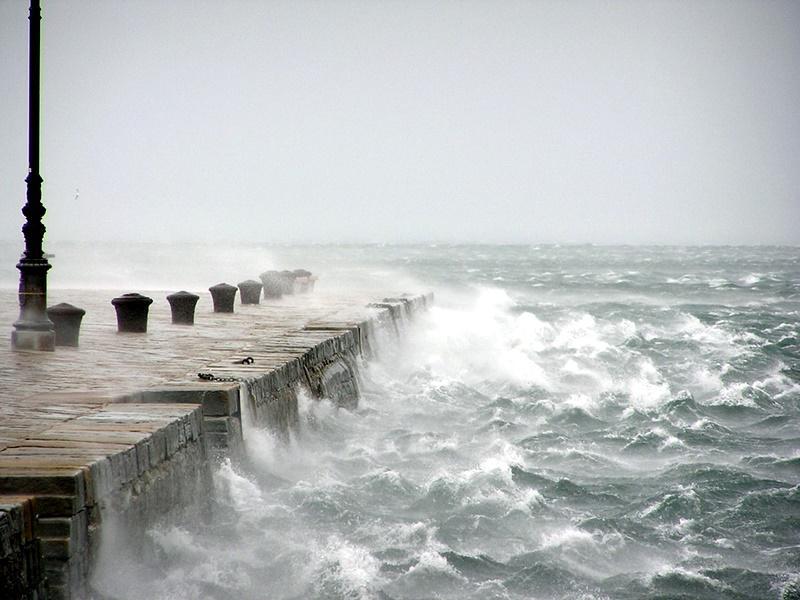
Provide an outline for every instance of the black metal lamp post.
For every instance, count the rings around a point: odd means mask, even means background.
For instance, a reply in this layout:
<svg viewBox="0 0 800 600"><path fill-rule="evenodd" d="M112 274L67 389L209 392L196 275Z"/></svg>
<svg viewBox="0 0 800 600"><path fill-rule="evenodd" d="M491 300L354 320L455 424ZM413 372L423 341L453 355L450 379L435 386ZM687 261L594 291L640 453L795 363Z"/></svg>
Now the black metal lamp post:
<svg viewBox="0 0 800 600"><path fill-rule="evenodd" d="M27 201L22 211L27 220L22 229L25 241L25 250L17 266L20 271L19 297L20 317L14 324L12 335L12 347L17 350L35 350L54 351L55 339L54 328L46 313L47 295L47 271L51 268L42 250L45 227L41 220L46 211L41 201L41 191L42 179L39 172L39 123L40 101L40 32L41 10L39 0L31 0L30 15L29 124L29 170L27 178Z"/></svg>

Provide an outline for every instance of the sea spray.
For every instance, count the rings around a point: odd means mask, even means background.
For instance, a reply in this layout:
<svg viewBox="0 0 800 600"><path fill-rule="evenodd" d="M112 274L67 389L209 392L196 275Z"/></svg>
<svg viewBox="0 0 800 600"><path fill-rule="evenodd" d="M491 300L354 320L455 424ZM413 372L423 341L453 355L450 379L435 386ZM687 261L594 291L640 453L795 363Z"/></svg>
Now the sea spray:
<svg viewBox="0 0 800 600"><path fill-rule="evenodd" d="M247 433L245 461L221 463L215 478L217 517L208 523L179 522L151 537L151 551L130 558L140 570L115 597L294 598L547 598L626 599L678 597L764 600L794 597L800 560L797 519L800 503L797 447L800 347L800 257L795 249L614 249L542 246L498 248L458 247L371 250L364 269L375 271L399 269L443 289L429 315L386 344L378 340L374 360L360 365L362 398L358 409L346 410L299 392L298 427L287 437L253 429ZM368 253L352 250L352 265Z"/></svg>

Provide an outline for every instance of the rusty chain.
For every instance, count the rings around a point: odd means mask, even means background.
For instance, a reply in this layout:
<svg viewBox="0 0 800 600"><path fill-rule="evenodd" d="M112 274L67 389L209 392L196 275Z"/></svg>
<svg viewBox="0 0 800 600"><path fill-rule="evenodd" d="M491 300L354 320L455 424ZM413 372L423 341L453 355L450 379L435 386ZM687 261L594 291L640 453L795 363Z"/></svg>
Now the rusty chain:
<svg viewBox="0 0 800 600"><path fill-rule="evenodd" d="M205 373L201 372L197 374L199 379L206 381L221 382L239 382L243 381L243 378L237 377L223 377L217 376L211 373ZM237 364L242 364L249 365L254 363L255 361L253 357L248 356L240 360L234 361Z"/></svg>

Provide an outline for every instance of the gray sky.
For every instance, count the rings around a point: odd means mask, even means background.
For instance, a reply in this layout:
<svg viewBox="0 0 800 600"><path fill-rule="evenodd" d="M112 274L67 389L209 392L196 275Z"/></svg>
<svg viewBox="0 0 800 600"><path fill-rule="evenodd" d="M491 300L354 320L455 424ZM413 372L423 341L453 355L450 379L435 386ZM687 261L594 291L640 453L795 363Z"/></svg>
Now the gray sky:
<svg viewBox="0 0 800 600"><path fill-rule="evenodd" d="M405 1L401 2L44 1L42 168L49 240L93 239L291 241L432 241L648 243L800 243L800 1L491 2ZM21 240L27 152L27 2L0 0L0 239Z"/></svg>

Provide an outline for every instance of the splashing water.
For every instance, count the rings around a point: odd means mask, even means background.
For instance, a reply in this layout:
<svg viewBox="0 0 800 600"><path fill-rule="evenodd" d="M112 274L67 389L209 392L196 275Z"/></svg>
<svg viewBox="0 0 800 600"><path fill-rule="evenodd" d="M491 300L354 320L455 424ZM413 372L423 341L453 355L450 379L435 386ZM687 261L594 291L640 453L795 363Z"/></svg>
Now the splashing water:
<svg viewBox="0 0 800 600"><path fill-rule="evenodd" d="M243 465L221 464L215 475L218 508L211 523L178 523L150 534L150 560L142 559L102 589L112 598L361 598L392 599L651 598L760 599L797 598L800 543L800 250L788 248L411 247L372 249L369 268L400 269L438 291L437 305L406 330L402 340L381 344L379 360L362 365L363 399L353 413L301 396L301 426L286 443L258 430L247 435L248 461Z"/></svg>

